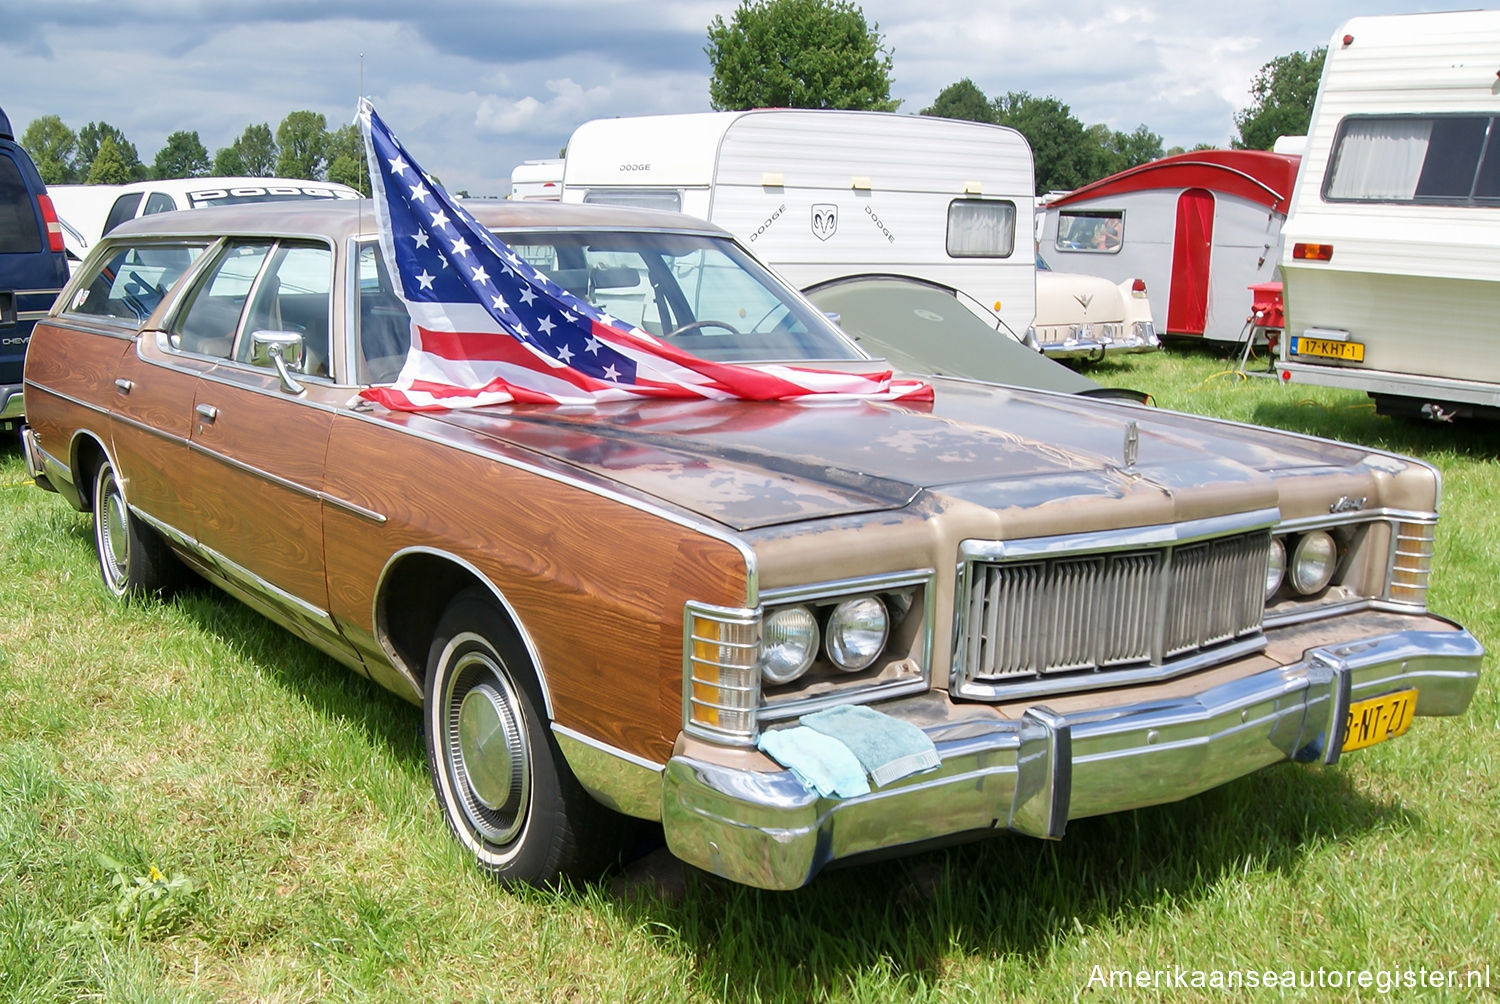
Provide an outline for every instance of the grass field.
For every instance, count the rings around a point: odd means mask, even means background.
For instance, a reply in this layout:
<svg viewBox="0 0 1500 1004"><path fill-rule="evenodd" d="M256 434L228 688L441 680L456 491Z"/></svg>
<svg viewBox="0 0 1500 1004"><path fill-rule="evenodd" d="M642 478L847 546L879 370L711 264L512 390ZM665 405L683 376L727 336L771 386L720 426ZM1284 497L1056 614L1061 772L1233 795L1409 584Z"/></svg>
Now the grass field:
<svg viewBox="0 0 1500 1004"><path fill-rule="evenodd" d="M17 449L7 441L0 462L0 1001L684 1001L1329 1000L1484 999L1500 989L1500 722L1493 656L1467 717L1418 720L1407 737L1350 756L1334 768L1282 765L1179 804L1072 823L1056 845L1014 836L826 874L793 894L760 892L673 869L653 854L667 891L634 876L553 893L503 891L479 875L448 837L428 785L416 712L220 594L199 588L168 603L114 604L97 581L89 520L29 484ZM1418 454L1443 469L1445 497L1430 605L1500 646L1495 580L1500 558L1500 435L1495 429L1407 424L1375 416L1360 396L1237 378L1213 355L1178 351L1099 367L1096 378L1153 392L1160 406L1251 421ZM1182 988L1194 970L1292 971L1323 985L1256 992ZM1488 972L1488 989L1404 987L1425 970ZM1154 970L1156 987L1136 990L1101 982L1110 970ZM1346 972L1369 971L1370 988L1349 988Z"/></svg>

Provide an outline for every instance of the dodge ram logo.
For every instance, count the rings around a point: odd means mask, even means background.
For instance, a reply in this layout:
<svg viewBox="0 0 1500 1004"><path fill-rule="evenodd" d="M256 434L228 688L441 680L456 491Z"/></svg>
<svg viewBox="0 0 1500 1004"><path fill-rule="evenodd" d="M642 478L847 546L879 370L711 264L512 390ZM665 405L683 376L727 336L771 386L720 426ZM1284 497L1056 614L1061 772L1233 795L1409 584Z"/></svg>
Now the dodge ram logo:
<svg viewBox="0 0 1500 1004"><path fill-rule="evenodd" d="M811 208L811 226L812 232L820 241L825 241L832 237L837 229L837 206L832 204L814 204Z"/></svg>

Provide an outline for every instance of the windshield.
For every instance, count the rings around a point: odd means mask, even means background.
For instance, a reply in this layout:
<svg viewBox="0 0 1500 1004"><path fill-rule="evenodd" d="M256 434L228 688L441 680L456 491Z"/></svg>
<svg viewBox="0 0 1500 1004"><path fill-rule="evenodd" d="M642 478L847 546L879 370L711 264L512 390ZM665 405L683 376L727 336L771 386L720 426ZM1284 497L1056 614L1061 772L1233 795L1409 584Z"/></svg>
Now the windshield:
<svg viewBox="0 0 1500 1004"><path fill-rule="evenodd" d="M750 362L864 359L864 355L826 319L733 242L709 235L627 231L540 231L497 234L520 257L566 289L628 325L637 326L687 352L714 361Z"/></svg>

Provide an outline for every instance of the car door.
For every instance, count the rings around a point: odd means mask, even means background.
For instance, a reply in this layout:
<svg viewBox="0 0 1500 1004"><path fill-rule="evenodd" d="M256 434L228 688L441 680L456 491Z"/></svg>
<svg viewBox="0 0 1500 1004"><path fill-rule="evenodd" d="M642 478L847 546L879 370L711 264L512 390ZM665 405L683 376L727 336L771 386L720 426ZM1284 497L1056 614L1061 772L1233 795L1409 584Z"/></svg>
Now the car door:
<svg viewBox="0 0 1500 1004"><path fill-rule="evenodd" d="M329 387L326 370L332 304L333 252L327 244L254 238L228 242L172 333L181 348L214 353L220 360L198 380L191 416L189 492L192 498L197 542L227 588L320 646L335 633L329 616L323 561L321 497L326 447L334 410L310 391L289 392L270 359L254 356L251 334L259 329L299 334L308 348L295 379Z"/></svg>

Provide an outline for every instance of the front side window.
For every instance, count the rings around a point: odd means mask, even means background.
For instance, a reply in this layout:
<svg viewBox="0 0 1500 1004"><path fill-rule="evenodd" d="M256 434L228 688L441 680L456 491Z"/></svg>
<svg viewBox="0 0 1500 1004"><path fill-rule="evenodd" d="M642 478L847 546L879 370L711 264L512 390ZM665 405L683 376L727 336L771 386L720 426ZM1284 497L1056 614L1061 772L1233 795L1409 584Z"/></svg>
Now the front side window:
<svg viewBox="0 0 1500 1004"><path fill-rule="evenodd" d="M67 308L67 312L121 320L136 324L143 322L155 309L170 288L207 247L207 242L144 242L118 246L102 263L89 282L77 288Z"/></svg>
<svg viewBox="0 0 1500 1004"><path fill-rule="evenodd" d="M191 294L187 306L177 317L169 332L172 345L183 351L224 358L230 357L245 305L261 267L274 244L263 239L229 243Z"/></svg>
<svg viewBox="0 0 1500 1004"><path fill-rule="evenodd" d="M161 192L152 192L147 199L143 215L150 215L175 211L177 206L171 195Z"/></svg>
<svg viewBox="0 0 1500 1004"><path fill-rule="evenodd" d="M973 257L1002 258L1010 256L1015 247L1016 207L1013 202L989 200L955 200L949 204L946 245L949 257Z"/></svg>
<svg viewBox="0 0 1500 1004"><path fill-rule="evenodd" d="M1323 196L1330 201L1403 202L1446 204L1500 204L1500 134L1494 117L1483 115L1451 115L1447 116L1353 116L1341 122L1324 183Z"/></svg>
<svg viewBox="0 0 1500 1004"><path fill-rule="evenodd" d="M1058 250L1110 253L1117 253L1123 245L1123 211L1071 211L1063 210L1058 213L1058 226L1055 245Z"/></svg>
<svg viewBox="0 0 1500 1004"><path fill-rule="evenodd" d="M254 290L236 341L234 356L239 362L251 362L253 355L253 334L258 331L291 332L301 336L303 349L302 374L328 377L332 278L332 250L326 245L304 244L282 241L274 250Z"/></svg>

